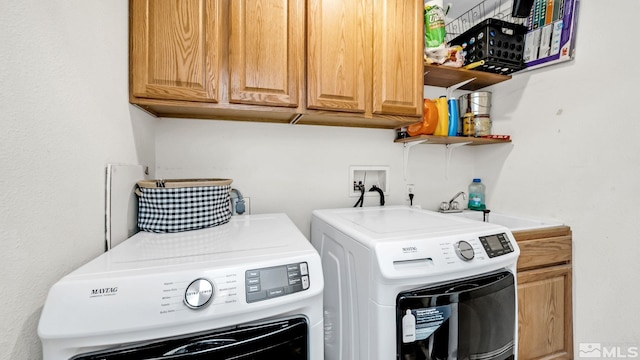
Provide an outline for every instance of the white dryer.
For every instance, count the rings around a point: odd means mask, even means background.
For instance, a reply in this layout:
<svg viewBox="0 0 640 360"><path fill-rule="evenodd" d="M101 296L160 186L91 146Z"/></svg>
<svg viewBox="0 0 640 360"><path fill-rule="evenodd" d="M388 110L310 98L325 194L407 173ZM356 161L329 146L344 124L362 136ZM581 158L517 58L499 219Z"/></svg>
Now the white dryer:
<svg viewBox="0 0 640 360"><path fill-rule="evenodd" d="M42 342L44 359L108 360L127 359L271 359L277 358L323 360L323 328L322 307L323 279L319 254L285 214L268 214L233 217L229 223L217 227L174 234L159 234L140 232L63 278L50 289L40 320L38 332Z"/></svg>
<svg viewBox="0 0 640 360"><path fill-rule="evenodd" d="M517 355L517 314L516 265L519 249L510 231L504 227L414 208L396 206L322 210L313 211L311 241L321 255L326 285L324 291L325 325L325 358L347 360L409 360L444 359L495 360L515 359Z"/></svg>

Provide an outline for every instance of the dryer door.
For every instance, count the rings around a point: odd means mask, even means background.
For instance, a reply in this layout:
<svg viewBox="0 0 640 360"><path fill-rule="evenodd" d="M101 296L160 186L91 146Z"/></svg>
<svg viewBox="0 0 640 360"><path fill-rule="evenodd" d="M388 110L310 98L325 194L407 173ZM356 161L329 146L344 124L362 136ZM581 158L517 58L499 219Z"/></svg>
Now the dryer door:
<svg viewBox="0 0 640 360"><path fill-rule="evenodd" d="M308 359L308 328L306 320L302 318L280 321L264 324L259 324L240 326L236 328L189 335L177 338L161 339L140 344L122 346L117 348L75 356L71 360L119 360L132 359L143 360L188 359L192 360L217 359L243 359L260 360L285 359L304 360Z"/></svg>
<svg viewBox="0 0 640 360"><path fill-rule="evenodd" d="M397 298L397 348L399 359L443 359L500 360L513 358L516 334L516 293L514 277L511 272L505 271L425 288L417 289L399 294Z"/></svg>

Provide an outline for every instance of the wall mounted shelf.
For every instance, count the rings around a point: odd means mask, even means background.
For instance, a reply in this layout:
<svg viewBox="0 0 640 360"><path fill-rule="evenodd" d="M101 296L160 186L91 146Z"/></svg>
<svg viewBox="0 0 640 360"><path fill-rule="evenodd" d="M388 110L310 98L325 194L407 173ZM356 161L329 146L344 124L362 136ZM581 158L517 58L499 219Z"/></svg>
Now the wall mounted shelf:
<svg viewBox="0 0 640 360"><path fill-rule="evenodd" d="M511 79L511 75L504 75L474 70L469 70L445 66L429 65L424 65L424 84L430 86L442 87L447 88L470 79L474 78L476 79L464 85L459 89L473 91L502 82Z"/></svg>
<svg viewBox="0 0 640 360"><path fill-rule="evenodd" d="M415 143L417 142L427 144L438 144L449 145L453 144L476 145L482 145L503 143L507 143L511 142L511 139L500 139L482 138L458 136L452 137L446 136L424 135L419 135L417 136L404 138L393 140L397 143Z"/></svg>

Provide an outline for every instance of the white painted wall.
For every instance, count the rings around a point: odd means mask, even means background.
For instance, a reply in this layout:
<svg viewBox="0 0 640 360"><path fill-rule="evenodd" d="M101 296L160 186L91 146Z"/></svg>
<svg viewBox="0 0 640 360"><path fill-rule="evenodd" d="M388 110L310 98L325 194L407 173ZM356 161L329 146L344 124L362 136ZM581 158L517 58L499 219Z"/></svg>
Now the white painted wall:
<svg viewBox="0 0 640 360"><path fill-rule="evenodd" d="M307 236L311 208L352 206L356 199L347 197L348 165L385 165L391 168L389 204L403 204L402 145L393 143L393 131L213 121L154 119L127 104L127 3L110 1L36 1L12 2L0 0L0 83L2 87L0 131L0 277L3 290L0 294L0 359L39 359L41 353L35 329L47 290L57 279L101 252L104 245L104 169L107 163L156 163L157 177L221 176L234 178L234 184L251 198L253 212L286 211ZM585 342L640 345L640 324L636 303L640 273L635 256L639 249L635 227L640 219L638 185L640 147L636 139L639 121L635 112L636 47L629 43L640 5L632 0L618 0L614 9L591 1L582 1L576 61L515 76L512 80L494 87L494 132L513 135L514 144L454 149L447 180L445 173L445 147L432 145L415 146L410 152L410 182L416 184L416 202L430 209L466 187L472 177L479 176L488 184L488 205L497 211L555 218L570 224L574 231L575 343ZM366 206L377 204L376 198L367 198ZM607 26L606 19L616 19L615 25Z"/></svg>
<svg viewBox="0 0 640 360"><path fill-rule="evenodd" d="M354 165L381 165L390 167L390 189L386 200L388 204L408 204L404 197L403 158L403 144L392 143L396 132L392 130L365 129L221 121L162 119L156 131L156 175L161 178L202 177L220 177L233 179L232 186L240 190L245 197L250 197L252 213L286 212L308 238L311 210L316 209L354 206L358 198L349 196L349 166ZM452 163L449 176L451 180L446 181L444 169L445 149L439 146L418 146L411 149L409 182L416 184L416 196L414 202L430 208L436 208L440 201L447 200L459 190L465 190L470 180L473 162L463 160L471 157L468 149L456 149L452 155ZM375 206L380 203L376 192L376 196L365 197L365 206Z"/></svg>
<svg viewBox="0 0 640 360"><path fill-rule="evenodd" d="M41 351L35 328L49 287L62 276L102 252L104 248L105 166L109 163L154 163L153 120L128 104L128 14L126 1L0 1L0 176L0 319L0 360L41 359Z"/></svg>
<svg viewBox="0 0 640 360"><path fill-rule="evenodd" d="M501 174L492 185L491 206L503 210L562 219L572 227L574 240L574 330L577 358L579 342L598 342L608 346L640 346L640 314L637 303L640 292L640 265L635 256L640 252L640 244L637 229L640 219L640 194L638 190L640 171L640 117L636 112L638 80L640 76L636 61L639 52L632 41L640 3L628 0L615 2L615 6L599 6L597 2L581 0L576 61L519 75L503 85L495 86L495 113L501 116L495 124L496 131L513 134L515 146L504 163Z"/></svg>

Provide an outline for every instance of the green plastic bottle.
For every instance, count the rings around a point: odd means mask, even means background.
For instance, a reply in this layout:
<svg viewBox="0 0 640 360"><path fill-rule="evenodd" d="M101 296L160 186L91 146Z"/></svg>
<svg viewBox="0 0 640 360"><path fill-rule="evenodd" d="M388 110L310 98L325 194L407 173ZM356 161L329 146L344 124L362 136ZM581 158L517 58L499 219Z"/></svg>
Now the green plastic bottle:
<svg viewBox="0 0 640 360"><path fill-rule="evenodd" d="M443 5L443 0L429 0L424 3L425 37L425 48L444 48L446 34L445 19L445 13Z"/></svg>
<svg viewBox="0 0 640 360"><path fill-rule="evenodd" d="M479 178L474 178L472 182L469 186L468 207L471 210L486 210L485 197L485 186Z"/></svg>

